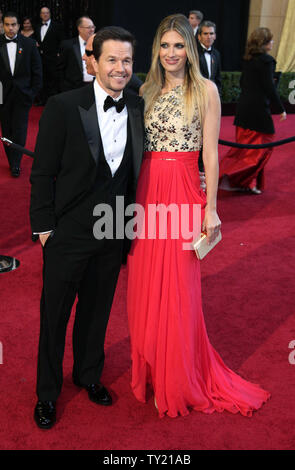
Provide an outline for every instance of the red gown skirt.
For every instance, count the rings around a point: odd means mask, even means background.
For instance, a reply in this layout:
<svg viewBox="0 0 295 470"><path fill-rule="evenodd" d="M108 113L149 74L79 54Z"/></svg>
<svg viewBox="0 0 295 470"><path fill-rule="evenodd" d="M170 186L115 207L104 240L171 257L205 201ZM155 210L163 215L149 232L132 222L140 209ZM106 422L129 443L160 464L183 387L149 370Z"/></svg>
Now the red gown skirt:
<svg viewBox="0 0 295 470"><path fill-rule="evenodd" d="M264 189L264 168L271 155L273 150L272 148L254 149L231 148L220 162L219 171L219 176L220 182L225 175L227 176L230 187L235 188L251 188L255 187L260 190ZM243 128L236 126L236 143L258 145L272 142L274 134L266 134Z"/></svg>
<svg viewBox="0 0 295 470"><path fill-rule="evenodd" d="M152 385L160 417L166 414L173 418L179 415L186 416L191 409L208 413L226 410L248 416L268 399L270 394L256 385L246 381L228 368L210 343L207 334L202 310L200 264L194 252L189 250L183 250L184 238L173 239L168 233L167 239L156 238L152 239L135 238L128 259L128 283L127 304L131 343L132 365L132 376L131 387L136 398L141 402L145 402L147 383ZM187 204L191 209L193 204L200 204L203 220L206 198L199 185L198 152L145 152L137 190L137 203L147 209L149 204ZM172 222L168 217L168 226Z"/></svg>

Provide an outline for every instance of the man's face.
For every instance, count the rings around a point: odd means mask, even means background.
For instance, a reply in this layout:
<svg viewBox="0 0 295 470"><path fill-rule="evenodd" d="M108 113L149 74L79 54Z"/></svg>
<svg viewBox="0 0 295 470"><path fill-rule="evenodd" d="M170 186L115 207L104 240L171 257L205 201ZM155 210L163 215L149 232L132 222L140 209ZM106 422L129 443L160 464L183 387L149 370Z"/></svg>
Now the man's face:
<svg viewBox="0 0 295 470"><path fill-rule="evenodd" d="M88 40L85 47L85 53L82 58L85 62L86 64L86 69L88 74L91 75L95 76L96 74L95 70L94 70L92 62L93 52L93 42L95 35L94 33ZM91 52L92 54L89 53Z"/></svg>
<svg viewBox="0 0 295 470"><path fill-rule="evenodd" d="M95 26L90 18L83 18L81 25L78 28L79 34L85 42L86 41L87 41L92 34L93 34L95 30Z"/></svg>
<svg viewBox="0 0 295 470"><path fill-rule="evenodd" d="M201 21L197 18L196 14L190 14L188 18L189 22L193 29L197 27L200 22Z"/></svg>
<svg viewBox="0 0 295 470"><path fill-rule="evenodd" d="M4 20L4 25L3 23L4 30L4 34L5 32L6 36L12 39L17 34L19 29L19 25L16 17L6 17Z"/></svg>
<svg viewBox="0 0 295 470"><path fill-rule="evenodd" d="M132 74L133 58L133 52L131 43L117 40L106 40L102 45L102 52L97 62L93 55L92 59L92 63L96 74L96 78L99 84L108 94L114 98L116 98L125 87L131 78Z"/></svg>
<svg viewBox="0 0 295 470"><path fill-rule="evenodd" d="M214 27L203 27L202 30L201 34L198 34L198 38L199 40L207 49L211 47L213 44L216 38L216 35Z"/></svg>
<svg viewBox="0 0 295 470"><path fill-rule="evenodd" d="M40 13L40 17L43 22L47 22L51 17L50 10L47 8L45 7L41 9Z"/></svg>

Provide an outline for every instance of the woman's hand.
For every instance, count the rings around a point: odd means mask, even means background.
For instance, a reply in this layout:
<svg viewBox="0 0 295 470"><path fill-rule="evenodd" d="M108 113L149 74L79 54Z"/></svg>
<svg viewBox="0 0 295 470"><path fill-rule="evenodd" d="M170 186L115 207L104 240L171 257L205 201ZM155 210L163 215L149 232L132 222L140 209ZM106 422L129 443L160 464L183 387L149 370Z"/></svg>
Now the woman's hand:
<svg viewBox="0 0 295 470"><path fill-rule="evenodd" d="M39 239L42 246L43 247L44 247L46 242L49 237L51 232L44 234L39 234Z"/></svg>
<svg viewBox="0 0 295 470"><path fill-rule="evenodd" d="M204 220L202 226L202 231L206 233L207 234L208 244L212 243L218 235L221 227L221 222L216 211L216 210L206 208L205 211L205 215Z"/></svg>
<svg viewBox="0 0 295 470"><path fill-rule="evenodd" d="M287 116L286 112L284 112L280 114L280 121L286 120L287 118Z"/></svg>

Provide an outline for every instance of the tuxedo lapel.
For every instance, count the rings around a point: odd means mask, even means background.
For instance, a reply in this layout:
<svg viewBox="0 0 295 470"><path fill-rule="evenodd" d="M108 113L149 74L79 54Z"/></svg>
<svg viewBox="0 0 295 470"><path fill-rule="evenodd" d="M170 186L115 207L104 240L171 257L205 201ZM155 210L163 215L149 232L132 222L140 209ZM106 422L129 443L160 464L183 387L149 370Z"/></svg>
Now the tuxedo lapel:
<svg viewBox="0 0 295 470"><path fill-rule="evenodd" d="M6 68L11 75L11 72L9 60L7 48L6 43L3 41L1 44L0 49L0 53Z"/></svg>
<svg viewBox="0 0 295 470"><path fill-rule="evenodd" d="M202 64L202 69L204 72L204 76L207 78L209 78L209 72L206 59L205 56L206 55L202 52L201 51L200 60Z"/></svg>
<svg viewBox="0 0 295 470"><path fill-rule="evenodd" d="M211 79L214 80L216 74L216 70L217 62L216 56L213 48L212 47L211 62Z"/></svg>
<svg viewBox="0 0 295 470"><path fill-rule="evenodd" d="M143 128L141 112L138 106L134 106L128 99L127 95L125 95L126 100L126 104L128 112L130 127L131 139L132 151L133 165L135 178L137 179L139 175L142 157L143 151L143 142L142 138L143 134Z"/></svg>
<svg viewBox="0 0 295 470"><path fill-rule="evenodd" d="M79 40L80 39L76 38L73 44L73 48L79 67L82 74L83 72L82 60L81 53Z"/></svg>
<svg viewBox="0 0 295 470"><path fill-rule="evenodd" d="M23 50L24 46L22 41L20 37L21 36L18 36L18 40L16 54L15 63L14 76L16 73L18 68L20 63L21 63L23 56Z"/></svg>
<svg viewBox="0 0 295 470"><path fill-rule="evenodd" d="M84 103L78 107L82 123L85 133L88 144L93 158L97 165L99 157L99 153L101 146L101 138L99 129L97 112L93 86L89 87L89 94L87 95Z"/></svg>

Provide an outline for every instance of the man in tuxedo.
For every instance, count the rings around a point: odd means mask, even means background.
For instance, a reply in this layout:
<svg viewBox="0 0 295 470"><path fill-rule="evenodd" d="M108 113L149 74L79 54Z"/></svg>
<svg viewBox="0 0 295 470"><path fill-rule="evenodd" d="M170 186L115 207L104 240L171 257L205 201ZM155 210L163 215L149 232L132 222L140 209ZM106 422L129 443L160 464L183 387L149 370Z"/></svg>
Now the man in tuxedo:
<svg viewBox="0 0 295 470"><path fill-rule="evenodd" d="M130 244L130 240L100 237L94 231L94 207L98 204L106 204L113 209L115 222L123 215L116 210L116 196L123 196L126 204L134 202L136 187L143 151L143 102L141 98L128 93L125 88L132 75L134 39L130 33L120 27L106 27L97 33L93 42L93 65L96 75L94 82L87 86L57 95L49 99L41 118L31 176L32 185L30 214L33 233L38 233L43 249L43 288L41 300L41 320L38 363L37 386L38 400L33 417L40 428L47 429L54 425L56 412L56 402L62 387L62 367L66 330L74 300L78 296L73 334L73 380L76 385L86 389L91 400L100 405L111 405L112 399L108 391L100 382L104 361L104 339L114 293L122 261Z"/></svg>
<svg viewBox="0 0 295 470"><path fill-rule="evenodd" d="M31 107L35 96L42 86L42 67L40 58L35 41L18 34L19 28L19 22L16 14L12 12L8 12L3 16L4 34L0 36L0 79L3 89L3 100L0 106L0 118L3 136L22 146L25 146L27 133L29 111ZM17 178L20 174L20 170L22 153L9 147L5 146L5 150L8 160L12 176Z"/></svg>
<svg viewBox="0 0 295 470"><path fill-rule="evenodd" d="M95 71L93 67L92 59L93 53L93 41L95 37L95 34L92 34L87 41L85 48L84 54L82 58L85 64L86 70L88 74L92 76L92 77L96 75ZM138 78L136 74L132 73L131 79L129 81L126 86L126 90L131 93L134 94L138 95L139 94L139 90L142 84L143 84L141 80Z"/></svg>
<svg viewBox="0 0 295 470"><path fill-rule="evenodd" d="M92 20L88 16L83 16L77 20L77 28L79 33L78 37L63 41L61 45L61 50L58 62L58 68L60 80L60 91L66 91L81 87L88 84L93 81L93 76L87 73L85 62L82 59L85 53L85 47L88 39L95 32L95 26Z"/></svg>
<svg viewBox="0 0 295 470"><path fill-rule="evenodd" d="M219 93L221 93L221 64L220 53L215 49L213 45L216 39L216 26L214 22L209 21L205 21L200 24L198 31L198 43L197 41L199 57L200 65L200 69L203 76L213 81L216 85L218 89Z"/></svg>
<svg viewBox="0 0 295 470"><path fill-rule="evenodd" d="M65 39L63 30L60 24L51 19L51 13L49 7L42 7L40 13L41 23L36 28L35 32L38 46L42 61L43 71L43 88L40 97L40 103L38 104L44 105L49 97L57 93L58 91L58 76L57 71L58 55L60 51L60 47L61 41Z"/></svg>
<svg viewBox="0 0 295 470"><path fill-rule="evenodd" d="M216 39L216 24L210 21L205 21L200 24L198 31L198 39L197 43L199 56L200 71L204 77L213 81L216 85L220 95L221 93L221 64L220 53L213 46L214 42ZM199 161L200 180L204 182L204 168L202 154L202 148L199 155Z"/></svg>
<svg viewBox="0 0 295 470"><path fill-rule="evenodd" d="M203 14L201 11L193 10L192 9L189 13L188 19L190 24L193 29L194 35L197 40L197 34L199 25L203 20L204 15Z"/></svg>

